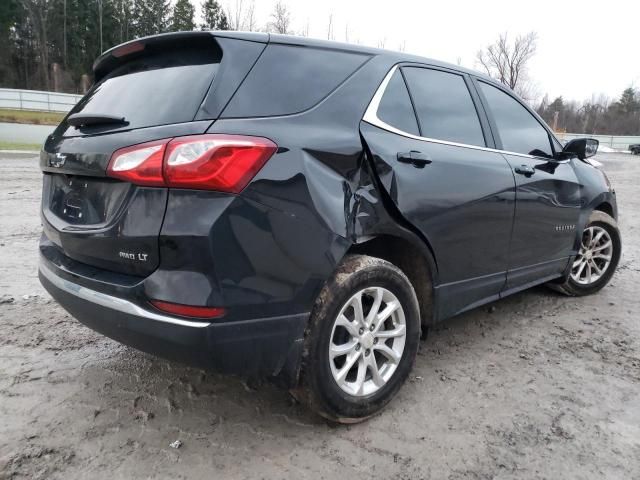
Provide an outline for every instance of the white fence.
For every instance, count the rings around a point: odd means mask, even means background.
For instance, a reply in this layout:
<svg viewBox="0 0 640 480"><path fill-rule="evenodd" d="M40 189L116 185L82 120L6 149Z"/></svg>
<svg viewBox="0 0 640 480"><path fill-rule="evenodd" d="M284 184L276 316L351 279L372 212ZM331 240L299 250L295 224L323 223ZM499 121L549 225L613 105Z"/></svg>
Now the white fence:
<svg viewBox="0 0 640 480"><path fill-rule="evenodd" d="M640 136L623 136L601 135L566 133L556 133L556 136L562 141L568 141L577 138L582 138L587 137L596 139L600 142L600 146L604 146L612 148L612 149L626 151L631 144L640 144Z"/></svg>
<svg viewBox="0 0 640 480"><path fill-rule="evenodd" d="M82 97L81 95L67 94L63 93L13 89L0 88L0 108L27 110L32 110L67 113Z"/></svg>
<svg viewBox="0 0 640 480"><path fill-rule="evenodd" d="M67 113L82 97L82 95L67 94L63 93L40 91L13 89L0 88L0 108L16 109L23 110L34 110ZM623 136L601 135L593 135L570 133L558 133L557 136L561 141L567 141L575 138L588 137L595 138L599 140L601 146L606 146L616 150L628 150L629 144L640 144L640 136Z"/></svg>

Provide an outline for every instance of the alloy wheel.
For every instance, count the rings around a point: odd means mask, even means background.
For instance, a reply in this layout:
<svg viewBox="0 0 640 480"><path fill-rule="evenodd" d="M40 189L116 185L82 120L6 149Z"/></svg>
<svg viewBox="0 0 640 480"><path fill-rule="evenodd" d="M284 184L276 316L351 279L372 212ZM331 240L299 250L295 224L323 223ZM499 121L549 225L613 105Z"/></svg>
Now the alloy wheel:
<svg viewBox="0 0 640 480"><path fill-rule="evenodd" d="M578 254L572 265L571 276L574 281L582 285L590 285L598 281L605 273L610 266L613 253L613 243L609 234L605 228L593 224L585 229L582 236L581 246Z"/></svg>
<svg viewBox="0 0 640 480"><path fill-rule="evenodd" d="M377 392L390 380L397 368L403 355L407 332L404 311L398 298L390 291L381 287L371 287L359 291L347 301L336 318L332 329L328 355L332 374L337 384L345 393L355 396L366 396Z"/></svg>

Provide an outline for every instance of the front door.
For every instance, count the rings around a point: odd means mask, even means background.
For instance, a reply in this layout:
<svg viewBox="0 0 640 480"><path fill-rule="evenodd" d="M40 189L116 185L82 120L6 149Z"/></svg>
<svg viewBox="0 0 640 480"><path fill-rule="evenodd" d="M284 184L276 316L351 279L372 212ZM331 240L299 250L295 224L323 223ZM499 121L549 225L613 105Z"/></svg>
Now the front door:
<svg viewBox="0 0 640 480"><path fill-rule="evenodd" d="M563 272L573 249L581 204L580 186L571 162L554 160L551 140L547 131L533 115L518 101L506 92L480 80L478 84L485 101L505 157L513 170L516 182L516 208L513 235L510 250L506 290L518 289L545 278L550 278Z"/></svg>

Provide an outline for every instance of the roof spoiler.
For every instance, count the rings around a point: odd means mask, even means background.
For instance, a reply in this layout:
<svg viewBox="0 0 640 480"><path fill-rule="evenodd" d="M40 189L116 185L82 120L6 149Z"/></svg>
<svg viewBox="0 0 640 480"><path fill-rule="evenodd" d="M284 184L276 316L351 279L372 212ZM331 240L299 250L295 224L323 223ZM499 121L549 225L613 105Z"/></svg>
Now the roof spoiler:
<svg viewBox="0 0 640 480"><path fill-rule="evenodd" d="M200 39L205 40L214 37L222 37L262 43L268 43L270 34L253 32L214 31L191 31L189 32L178 32L155 35L132 40L116 46L106 51L96 59L93 65L94 78L96 82L100 80L118 66L134 57L141 56L150 51L157 51L161 50L166 46L173 45L177 43L190 42Z"/></svg>

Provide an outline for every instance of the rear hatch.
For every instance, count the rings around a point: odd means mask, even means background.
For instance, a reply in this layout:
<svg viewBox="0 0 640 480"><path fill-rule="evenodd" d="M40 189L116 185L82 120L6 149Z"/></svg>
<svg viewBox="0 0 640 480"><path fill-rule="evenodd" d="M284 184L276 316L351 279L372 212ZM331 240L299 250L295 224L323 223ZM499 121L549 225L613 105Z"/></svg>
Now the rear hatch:
<svg viewBox="0 0 640 480"><path fill-rule="evenodd" d="M260 37L230 38L206 32L190 32L157 36L126 43L107 52L94 63L95 82L88 94L80 101L47 140L41 154L40 165L44 173L42 211L45 234L66 256L84 263L116 272L144 276L152 272L159 264L158 236L161 228L169 192L163 187L138 186L106 176L112 153L121 148L161 139L204 133L215 119L265 47Z"/></svg>

